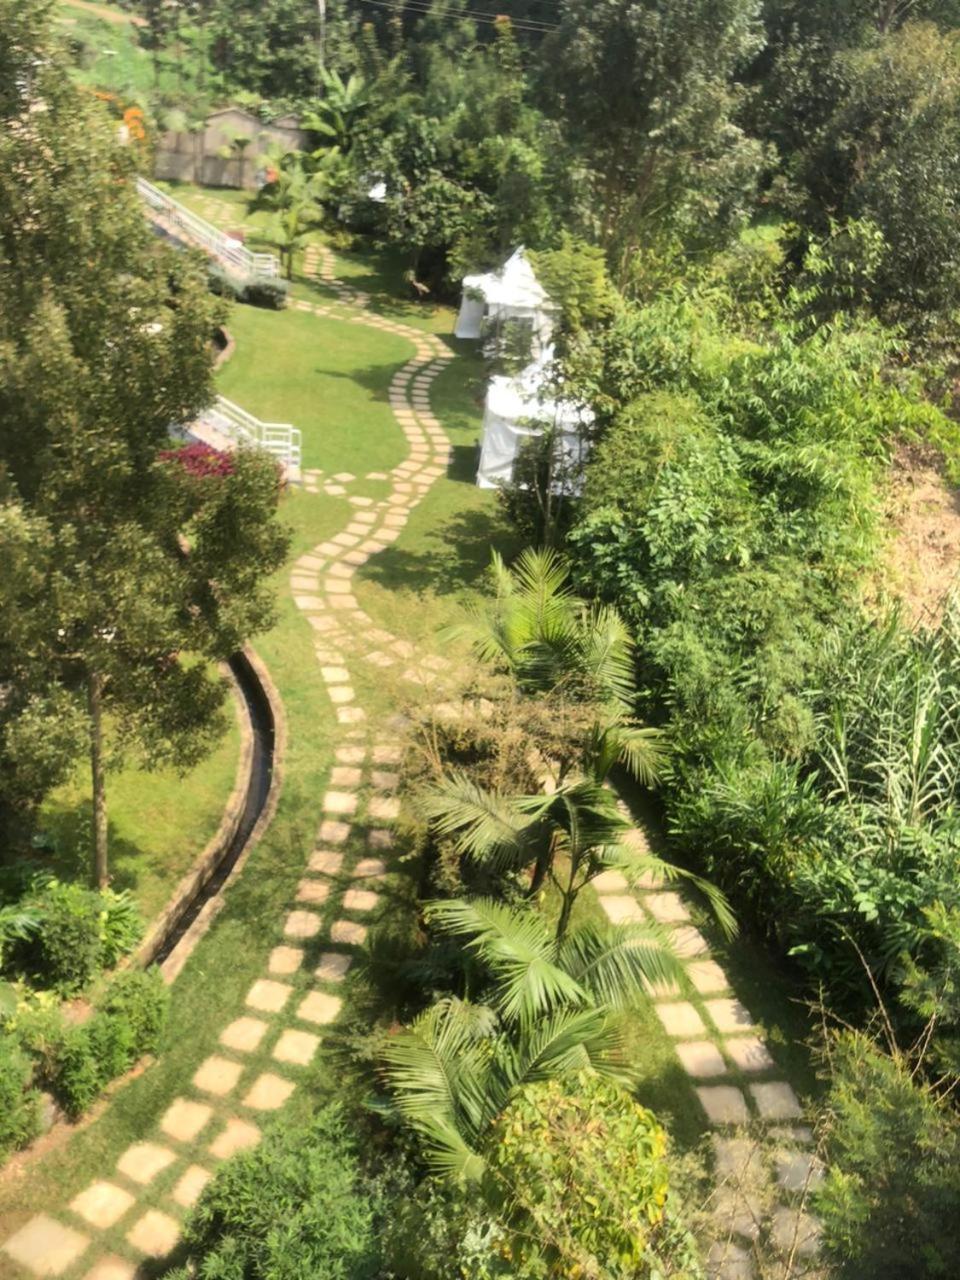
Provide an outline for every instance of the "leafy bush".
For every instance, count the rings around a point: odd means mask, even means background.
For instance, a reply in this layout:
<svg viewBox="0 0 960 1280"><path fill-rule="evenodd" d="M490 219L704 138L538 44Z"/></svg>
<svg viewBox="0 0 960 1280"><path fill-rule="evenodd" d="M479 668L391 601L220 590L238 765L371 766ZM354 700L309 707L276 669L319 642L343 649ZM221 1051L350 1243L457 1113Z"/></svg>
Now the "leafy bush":
<svg viewBox="0 0 960 1280"><path fill-rule="evenodd" d="M124 956L130 953L143 936L143 922L135 902L127 890L116 892L110 889L101 890L101 942L102 946L101 963L104 967L111 968Z"/></svg>
<svg viewBox="0 0 960 1280"><path fill-rule="evenodd" d="M135 1058L158 1050L169 1007L169 989L163 981L159 969L153 967L147 970L130 970L115 976L99 1006L103 1013L130 1026L133 1039L133 1047Z"/></svg>
<svg viewBox="0 0 960 1280"><path fill-rule="evenodd" d="M38 929L23 950L25 966L38 982L52 987L65 996L72 995L85 988L101 968L103 951L102 932L102 901L99 893L79 885L50 880L28 899L27 906L35 910L39 919Z"/></svg>
<svg viewBox="0 0 960 1280"><path fill-rule="evenodd" d="M239 300L248 304L269 309L280 310L286 307L290 287L287 281L277 277L254 277L249 279Z"/></svg>
<svg viewBox="0 0 960 1280"><path fill-rule="evenodd" d="M376 1197L364 1184L351 1131L338 1107L331 1104L320 1109L306 1128L298 1131L285 1124L273 1129L257 1149L243 1153L223 1166L202 1194L186 1226L185 1239L199 1276L214 1280L242 1280L249 1276L269 1276L273 1280L299 1280L303 1277L322 1277L326 1280L365 1280L380 1273L375 1227Z"/></svg>
<svg viewBox="0 0 960 1280"><path fill-rule="evenodd" d="M864 1035L842 1032L831 1037L827 1059L832 1072L822 1133L828 1167L826 1179L816 1198L816 1208L823 1225L826 1247L847 1280L932 1280L960 1275L960 1237L955 1226L960 1219L960 1125L953 1110L920 1080L913 1065L900 1056L891 1057Z"/></svg>
<svg viewBox="0 0 960 1280"><path fill-rule="evenodd" d="M281 310L286 306L289 290L288 282L278 277L243 276L227 269L218 264L212 264L208 270L208 284L212 293L230 300L274 310Z"/></svg>
<svg viewBox="0 0 960 1280"><path fill-rule="evenodd" d="M129 952L142 935L143 926L133 899L127 892L97 891L75 884L65 884L55 879L36 880L34 887L16 909L27 926L10 935L20 939L12 948L12 966L30 974L37 983L51 987L63 996L73 995L85 988L102 968L113 966L121 956Z"/></svg>
<svg viewBox="0 0 960 1280"><path fill-rule="evenodd" d="M82 1114L108 1083L128 1070L143 1054L156 1049L165 1020L169 996L158 970L120 974L114 981L89 1021L66 1032L57 1054L52 1086L62 1104L72 1117Z"/></svg>
<svg viewBox="0 0 960 1280"><path fill-rule="evenodd" d="M30 1061L11 1034L0 1032L0 1158L26 1144L40 1132L39 1094L31 1088L32 1070Z"/></svg>
<svg viewBox="0 0 960 1280"><path fill-rule="evenodd" d="M553 1275L574 1275L606 1280L640 1280L680 1272L690 1279L702 1275L693 1238L678 1221L676 1204L671 1194L666 1134L653 1115L617 1086L604 1081L591 1072L581 1072L566 1082L550 1081L526 1086L502 1115L488 1143L486 1195L507 1230L507 1249L517 1280Z"/></svg>

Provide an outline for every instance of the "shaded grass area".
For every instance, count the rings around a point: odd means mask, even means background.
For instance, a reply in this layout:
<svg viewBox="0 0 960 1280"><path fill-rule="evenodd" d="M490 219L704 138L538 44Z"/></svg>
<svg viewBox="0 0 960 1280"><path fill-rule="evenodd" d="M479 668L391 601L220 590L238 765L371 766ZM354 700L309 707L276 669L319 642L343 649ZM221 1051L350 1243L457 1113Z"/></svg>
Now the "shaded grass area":
<svg viewBox="0 0 960 1280"><path fill-rule="evenodd" d="M152 57L139 41L136 27L120 9L112 10L112 19L100 16L91 9L62 0L55 11L61 33L70 47L77 64L71 73L79 84L116 93L127 103L132 100L142 102L157 89L176 91L177 79L174 69L161 67L157 82Z"/></svg>
<svg viewBox="0 0 960 1280"><path fill-rule="evenodd" d="M173 888L217 830L234 785L240 749L240 735L233 699L226 705L227 729L214 751L195 768L184 775L171 768L147 772L131 765L107 777L110 870L114 889L130 889L147 922L164 906ZM40 816L40 829L47 852L37 852L38 867L67 879L86 880L90 855L92 803L88 770L80 763L73 778L46 797Z"/></svg>

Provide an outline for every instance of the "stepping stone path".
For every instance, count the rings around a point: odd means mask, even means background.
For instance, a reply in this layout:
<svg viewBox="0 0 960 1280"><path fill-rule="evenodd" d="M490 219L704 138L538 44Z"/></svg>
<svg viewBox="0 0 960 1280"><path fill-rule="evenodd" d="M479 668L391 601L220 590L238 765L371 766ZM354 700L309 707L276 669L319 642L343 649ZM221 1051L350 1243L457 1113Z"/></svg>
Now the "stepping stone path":
<svg viewBox="0 0 960 1280"><path fill-rule="evenodd" d="M452 354L438 338L365 310L369 297L335 280L333 255L323 246L311 245L304 264L333 295L328 306L297 300L295 308L381 329L411 341L415 352L393 377L388 399L410 454L397 468L365 477L390 486L381 501L348 493L355 476L307 469L302 476L306 492L347 498L352 510L344 531L298 558L290 581L297 605L313 629L319 673L326 685L342 735L329 788L319 807L316 842L263 974L252 984L233 1020L219 1031L215 1050L198 1062L184 1096L175 1098L154 1126L55 1216L36 1214L0 1245L0 1253L26 1276L75 1276L80 1280L132 1280L142 1262L167 1256L178 1244L183 1218L220 1162L259 1143L263 1124L289 1100L337 1021L356 950L364 946L369 921L378 911L380 881L389 872L400 805L394 794L402 749L386 736L372 738L350 674L359 667L441 695L447 658L418 654L414 645L377 627L359 605L351 589L356 570L396 541L416 505L449 465L450 443L430 407L430 385ZM762 1230L800 1259L815 1260L818 1224L802 1209L802 1194L822 1173L807 1147L810 1133L793 1124L801 1109L788 1084L777 1078L769 1052L698 931L681 896L651 881L637 899L618 872L607 872L594 883L605 911L613 922L653 919L671 929L699 1008L674 987L656 992L656 1008L717 1134L717 1172L725 1181L717 1208L722 1227L709 1266L714 1280L756 1280L749 1249L761 1229L754 1184L743 1173L748 1165L781 1200ZM730 1127L745 1120L777 1127L773 1149L758 1156L755 1144L730 1136ZM437 703L456 719L464 713L463 703ZM637 831L633 842L644 848L644 833Z"/></svg>
<svg viewBox="0 0 960 1280"><path fill-rule="evenodd" d="M730 994L731 985L721 965L709 957L708 943L690 921L690 912L682 896L647 877L634 895L620 871L603 872L593 883L606 916L612 923L647 922L670 928L691 993L690 999L676 983L652 992L656 1014L673 1042L681 1066L688 1076L715 1136L717 1191L712 1207L717 1239L707 1263L712 1280L758 1280L752 1246L766 1239L783 1258L794 1257L790 1269L763 1273L786 1277L815 1274L819 1235L816 1220L803 1209L802 1200L822 1176L822 1170L809 1148L811 1132L793 1123L802 1118L802 1106L788 1082L777 1078L776 1064L748 1010ZM650 850L644 831L635 828L627 840L641 851ZM751 1137L733 1136L748 1126Z"/></svg>

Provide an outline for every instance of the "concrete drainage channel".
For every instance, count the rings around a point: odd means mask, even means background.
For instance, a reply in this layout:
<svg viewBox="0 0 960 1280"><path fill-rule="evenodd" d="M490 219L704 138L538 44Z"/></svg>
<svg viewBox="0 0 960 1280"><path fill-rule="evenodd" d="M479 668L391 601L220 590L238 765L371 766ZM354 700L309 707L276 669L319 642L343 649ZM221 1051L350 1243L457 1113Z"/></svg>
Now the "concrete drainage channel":
<svg viewBox="0 0 960 1280"><path fill-rule="evenodd" d="M235 787L217 834L178 887L164 913L137 952L134 963L159 965L166 982L172 982L223 903L222 890L271 819L279 788L278 762L282 752L282 707L266 671L252 650L248 649L233 656L228 665L241 710L243 746Z"/></svg>

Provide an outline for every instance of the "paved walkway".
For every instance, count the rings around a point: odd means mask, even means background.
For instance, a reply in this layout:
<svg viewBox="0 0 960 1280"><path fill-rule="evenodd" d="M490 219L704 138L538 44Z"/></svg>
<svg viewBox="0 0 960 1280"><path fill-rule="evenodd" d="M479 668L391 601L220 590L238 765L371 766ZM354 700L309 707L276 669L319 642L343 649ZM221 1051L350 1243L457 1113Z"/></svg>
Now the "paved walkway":
<svg viewBox="0 0 960 1280"><path fill-rule="evenodd" d="M379 628L359 606L351 582L358 568L398 538L413 509L447 467L450 443L430 408L429 385L452 354L437 338L364 310L368 298L333 280L333 255L314 245L305 263L336 295L329 305L295 301L300 309L390 331L411 340L415 353L392 379L389 402L409 446L408 459L388 473L370 473L392 485L382 502L348 492L354 475L304 472L306 491L347 498L355 511L343 531L299 558L291 570L293 596L314 631L317 662L337 715L341 736L312 854L283 925L284 941L271 952L266 970L247 992L245 1007L221 1030L219 1050L206 1060L158 1123L55 1217L36 1215L0 1248L30 1276L79 1276L86 1280L133 1280L139 1260L163 1258L179 1241L182 1220L220 1160L259 1141L262 1122L289 1100L341 1006L340 987L382 901L394 843L400 746L388 733L373 732L353 686L356 670L389 669L413 685L434 686L448 663ZM795 1277L816 1270L817 1226L803 1209L804 1195L819 1175L797 1097L779 1074L748 1012L735 998L680 895L652 882L636 897L618 872L607 872L595 882L604 911L614 923L650 916L673 929L686 968L682 987L656 992L656 1009L713 1128L719 1185L713 1210L717 1228L710 1274L720 1280L755 1280L754 1248L775 1245L784 1260L776 1274Z"/></svg>

